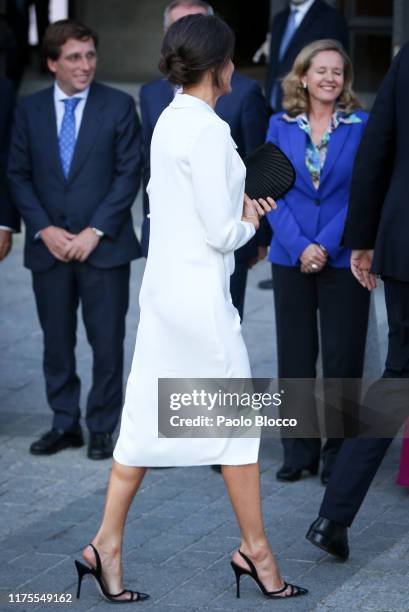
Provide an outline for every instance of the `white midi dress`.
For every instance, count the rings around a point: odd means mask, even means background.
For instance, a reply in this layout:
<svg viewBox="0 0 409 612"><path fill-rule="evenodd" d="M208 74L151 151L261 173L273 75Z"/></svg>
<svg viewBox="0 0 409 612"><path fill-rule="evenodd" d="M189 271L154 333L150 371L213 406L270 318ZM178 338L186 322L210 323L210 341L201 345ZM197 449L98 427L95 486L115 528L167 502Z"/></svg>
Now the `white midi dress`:
<svg viewBox="0 0 409 612"><path fill-rule="evenodd" d="M114 452L114 459L122 465L155 467L221 464L234 465L254 463L258 460L259 438L158 438L158 378L251 378L247 351L242 336L239 316L232 303L229 290L230 276L234 269L234 251L246 243L254 234L254 225L241 220L245 177L245 167L231 138L229 125L221 120L207 103L195 96L179 93L161 115L154 130L151 147L151 177L148 187L150 206L150 238L149 253L140 292L140 318L132 367L128 380L119 436Z"/></svg>

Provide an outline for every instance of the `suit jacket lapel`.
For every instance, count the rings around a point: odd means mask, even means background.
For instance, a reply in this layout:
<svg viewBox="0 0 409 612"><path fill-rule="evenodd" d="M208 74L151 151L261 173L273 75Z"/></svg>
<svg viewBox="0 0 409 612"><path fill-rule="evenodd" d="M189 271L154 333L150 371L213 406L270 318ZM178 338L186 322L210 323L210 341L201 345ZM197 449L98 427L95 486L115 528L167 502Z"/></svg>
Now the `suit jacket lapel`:
<svg viewBox="0 0 409 612"><path fill-rule="evenodd" d="M351 132L351 125L340 123L331 135L329 140L326 158L321 174L320 181L320 188L330 173L336 161L339 157L347 140L347 139Z"/></svg>
<svg viewBox="0 0 409 612"><path fill-rule="evenodd" d="M298 41L304 37L304 33L308 31L310 25L314 18L319 7L319 1L317 0L310 8L306 14L298 28L296 30L287 48L281 61L284 61L285 57L291 50L295 46L300 46Z"/></svg>
<svg viewBox="0 0 409 612"><path fill-rule="evenodd" d="M104 106L104 102L98 95L98 85L92 84L90 90L85 106L83 114L80 128L77 139L74 153L67 181L71 181L80 169L89 153L99 132L103 118L101 110Z"/></svg>
<svg viewBox="0 0 409 612"><path fill-rule="evenodd" d="M288 130L289 134L291 154L291 157L294 161L294 165L298 177L303 179L304 182L310 191L315 190L312 181L311 177L306 166L306 160L305 156L306 148L306 139L307 137L305 133L296 123L290 124L291 129Z"/></svg>
<svg viewBox="0 0 409 612"><path fill-rule="evenodd" d="M38 132L43 140L48 145L44 148L45 154L49 156L49 166L58 176L63 183L65 179L60 159L59 147L57 129L57 122L54 101L54 88L52 87L44 91L44 98L40 103L38 107L39 113L39 117Z"/></svg>
<svg viewBox="0 0 409 612"><path fill-rule="evenodd" d="M279 57L279 51L281 43L287 24L288 18L290 14L290 10L291 9L287 8L281 17L277 24L275 29L272 33L271 47L270 47L273 52L272 56L269 61L275 66L280 62ZM286 54L285 54L281 61L283 60Z"/></svg>

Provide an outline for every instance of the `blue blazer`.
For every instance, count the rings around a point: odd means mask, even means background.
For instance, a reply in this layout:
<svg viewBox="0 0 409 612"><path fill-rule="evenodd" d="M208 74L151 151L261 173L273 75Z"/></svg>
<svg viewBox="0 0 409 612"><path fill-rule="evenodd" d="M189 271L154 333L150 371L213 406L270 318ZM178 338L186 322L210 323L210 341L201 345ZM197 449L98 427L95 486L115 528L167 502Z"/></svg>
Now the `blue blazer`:
<svg viewBox="0 0 409 612"><path fill-rule="evenodd" d="M45 89L22 100L17 109L11 144L8 174L12 195L26 225L25 265L33 271L47 270L57 262L40 239L36 239L37 232L50 225L62 227L75 234L89 226L97 228L106 233L87 261L96 267L111 268L125 264L141 255L140 248L135 235L131 215L131 208L140 185L141 157L141 134L134 101L128 94L98 83L92 83L85 107L68 178L63 174L59 153L53 87Z"/></svg>
<svg viewBox="0 0 409 612"><path fill-rule="evenodd" d="M232 137L236 144L240 155L244 157L264 142L268 123L268 116L266 103L260 87L256 82L236 72L232 76L232 92L219 98L215 110L218 115L229 124ZM160 115L173 99L174 93L172 85L166 79L158 79L144 85L141 89L140 98L144 155L144 209L145 217L142 234L142 248L145 256L147 254L149 237L149 225L146 215L149 210L149 202L146 189L150 176L150 147L153 130ZM236 258L243 261L257 256L257 244L269 244L271 236L269 228L264 228L264 232L258 235L236 252Z"/></svg>
<svg viewBox="0 0 409 612"><path fill-rule="evenodd" d="M351 251L340 246L345 224L354 159L367 121L367 114L358 110L355 114L361 118L361 123L347 124L340 123L329 139L326 161L321 173L320 187L316 190L305 163L305 153L307 136L296 123L287 122L282 118L284 113L279 113L271 117L266 139L280 147L293 163L296 171L296 182L292 189L278 204L278 208L267 215L273 230L273 237L268 259L273 263L288 266L300 266L299 257L307 246L312 243L322 244L327 250L329 254L328 264L333 267L349 268Z"/></svg>
<svg viewBox="0 0 409 612"><path fill-rule="evenodd" d="M13 203L9 190L6 177L7 171L7 162L8 158L14 107L14 93L12 84L7 78L0 78L0 98L1 102L0 107L0 225L9 227L16 231L20 231L20 218L17 210Z"/></svg>

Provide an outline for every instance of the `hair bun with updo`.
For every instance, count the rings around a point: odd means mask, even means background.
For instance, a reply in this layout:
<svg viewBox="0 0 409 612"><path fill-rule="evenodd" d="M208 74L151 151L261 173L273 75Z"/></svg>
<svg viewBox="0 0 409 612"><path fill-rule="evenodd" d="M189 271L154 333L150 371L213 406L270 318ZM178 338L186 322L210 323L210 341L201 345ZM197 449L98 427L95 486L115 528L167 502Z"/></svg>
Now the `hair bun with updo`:
<svg viewBox="0 0 409 612"><path fill-rule="evenodd" d="M195 71L193 66L188 64L185 58L182 50L178 49L179 50L170 51L166 55L161 57L159 67L162 73L164 73L170 82L176 85L185 85L190 82Z"/></svg>
<svg viewBox="0 0 409 612"><path fill-rule="evenodd" d="M179 19L169 28L164 37L159 64L159 69L173 85L193 85L199 82L204 72L210 69L215 69L216 75L224 67L233 54L235 38L233 31L224 21L217 17L200 14L193 14Z"/></svg>

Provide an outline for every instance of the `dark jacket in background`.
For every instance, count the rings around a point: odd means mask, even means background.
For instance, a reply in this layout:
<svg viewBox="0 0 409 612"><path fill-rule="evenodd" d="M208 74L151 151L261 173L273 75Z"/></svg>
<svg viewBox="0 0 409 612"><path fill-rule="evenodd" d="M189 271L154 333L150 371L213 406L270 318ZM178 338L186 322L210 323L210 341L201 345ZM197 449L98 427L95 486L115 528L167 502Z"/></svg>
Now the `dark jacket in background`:
<svg viewBox="0 0 409 612"><path fill-rule="evenodd" d="M408 191L409 169L409 45L406 44L395 59L380 88L357 154L351 189L349 208L344 236L344 245L353 249L375 249L372 269L376 273L409 283L409 208Z"/></svg>
<svg viewBox="0 0 409 612"><path fill-rule="evenodd" d="M240 155L244 157L265 141L268 119L266 104L259 85L254 81L236 72L232 76L232 92L218 99L215 110L218 115L229 124L232 137L236 144ZM166 79L159 79L143 85L140 95L144 152L144 209L145 217L142 235L142 247L144 255L147 256L149 236L149 225L146 216L149 210L149 202L146 189L150 176L150 147L153 130L160 115L173 99L174 95L174 88ZM266 223L262 230L254 238L235 253L236 261L246 261L257 256L257 244L269 245L271 234Z"/></svg>
<svg viewBox="0 0 409 612"><path fill-rule="evenodd" d="M7 172L7 162L8 158L14 107L14 96L13 87L10 81L5 78L0 78L0 226L7 226L18 232L20 228L20 219L17 210L12 201L7 182L6 174Z"/></svg>
<svg viewBox="0 0 409 612"><path fill-rule="evenodd" d="M310 8L295 33L281 61L279 61L279 50L290 12L290 7L275 16L270 30L271 38L269 62L266 85L266 99L269 104L273 86L277 79L282 80L290 71L297 55L307 44L320 39L337 39L347 50L348 44L348 30L344 17L335 9L331 7L323 0L316 0ZM279 103L274 110L277 111L281 110L281 87L278 98Z"/></svg>

